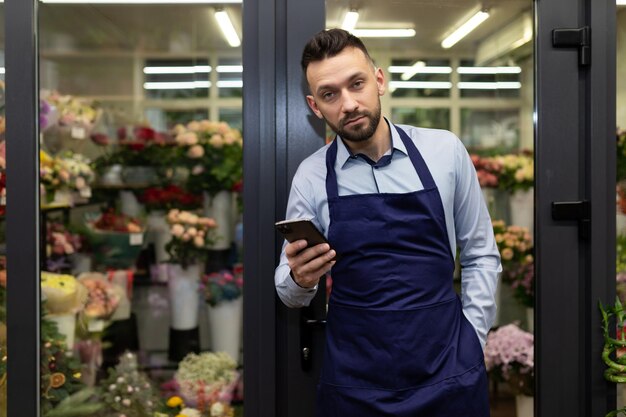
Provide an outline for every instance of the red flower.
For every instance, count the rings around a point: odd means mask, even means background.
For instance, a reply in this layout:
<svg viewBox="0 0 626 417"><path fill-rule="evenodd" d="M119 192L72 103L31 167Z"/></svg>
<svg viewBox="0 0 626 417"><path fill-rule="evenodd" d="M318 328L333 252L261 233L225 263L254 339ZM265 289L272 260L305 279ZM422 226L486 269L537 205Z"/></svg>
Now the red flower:
<svg viewBox="0 0 626 417"><path fill-rule="evenodd" d="M90 135L90 139L97 145L101 146L105 146L109 144L109 138L106 134L100 133L94 133Z"/></svg>
<svg viewBox="0 0 626 417"><path fill-rule="evenodd" d="M240 180L233 184L232 189L233 192L240 193L243 191L243 180Z"/></svg>
<svg viewBox="0 0 626 417"><path fill-rule="evenodd" d="M156 133L154 129L146 127L136 127L133 132L136 139L137 140L145 142L148 141L154 140L156 136Z"/></svg>

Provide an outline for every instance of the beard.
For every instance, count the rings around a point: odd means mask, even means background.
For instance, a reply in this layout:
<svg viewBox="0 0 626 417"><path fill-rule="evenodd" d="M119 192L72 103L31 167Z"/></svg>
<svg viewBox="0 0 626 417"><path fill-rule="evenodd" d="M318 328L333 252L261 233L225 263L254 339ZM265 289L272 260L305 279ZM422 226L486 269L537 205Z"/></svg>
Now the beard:
<svg viewBox="0 0 626 417"><path fill-rule="evenodd" d="M381 115L381 111L380 100L373 112L365 111L356 111L349 114L342 118L337 125L332 124L326 119L327 123L332 130L343 139L354 142L361 142L366 141L372 137L380 122ZM368 120L365 126L358 125L347 128L344 125L353 119L364 117Z"/></svg>

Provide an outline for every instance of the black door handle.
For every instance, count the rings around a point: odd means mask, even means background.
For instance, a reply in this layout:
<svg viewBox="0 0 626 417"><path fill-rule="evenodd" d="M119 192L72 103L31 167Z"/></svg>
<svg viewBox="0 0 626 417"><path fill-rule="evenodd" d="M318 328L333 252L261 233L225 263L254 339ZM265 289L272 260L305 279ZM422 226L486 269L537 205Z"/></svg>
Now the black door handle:
<svg viewBox="0 0 626 417"><path fill-rule="evenodd" d="M324 329L326 324L326 319L316 319L312 318L314 309L311 307L304 307L300 313L300 347L301 367L303 371L307 371L311 370L312 364L312 359L313 337L315 329Z"/></svg>

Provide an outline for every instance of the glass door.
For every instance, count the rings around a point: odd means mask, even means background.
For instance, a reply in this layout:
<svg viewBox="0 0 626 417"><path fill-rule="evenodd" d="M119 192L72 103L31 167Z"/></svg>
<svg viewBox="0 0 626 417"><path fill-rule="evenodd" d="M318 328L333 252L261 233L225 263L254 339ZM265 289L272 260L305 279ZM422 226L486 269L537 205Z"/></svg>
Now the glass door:
<svg viewBox="0 0 626 417"><path fill-rule="evenodd" d="M234 416L243 414L243 351L242 338L243 286L241 200L243 161L242 108L241 1L149 4L87 2L42 2L39 6L39 68L40 258L42 305L41 332L41 416L68 408L83 415L167 416L200 415Z"/></svg>

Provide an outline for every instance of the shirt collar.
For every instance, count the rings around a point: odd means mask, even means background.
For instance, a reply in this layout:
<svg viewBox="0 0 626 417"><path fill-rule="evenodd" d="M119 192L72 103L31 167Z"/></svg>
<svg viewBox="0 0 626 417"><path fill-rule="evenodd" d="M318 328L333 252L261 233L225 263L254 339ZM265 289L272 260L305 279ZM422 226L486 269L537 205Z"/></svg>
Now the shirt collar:
<svg viewBox="0 0 626 417"><path fill-rule="evenodd" d="M406 148L394 124L390 123L387 118L384 118L385 122L389 125L391 134L392 145L392 149L388 150L385 154L386 155L392 154L392 151L398 151L404 154L404 155L408 155ZM354 156L350 150L346 146L340 136L337 135L336 139L338 143L337 152L337 158L336 160L338 165L343 168L349 160L354 158Z"/></svg>

